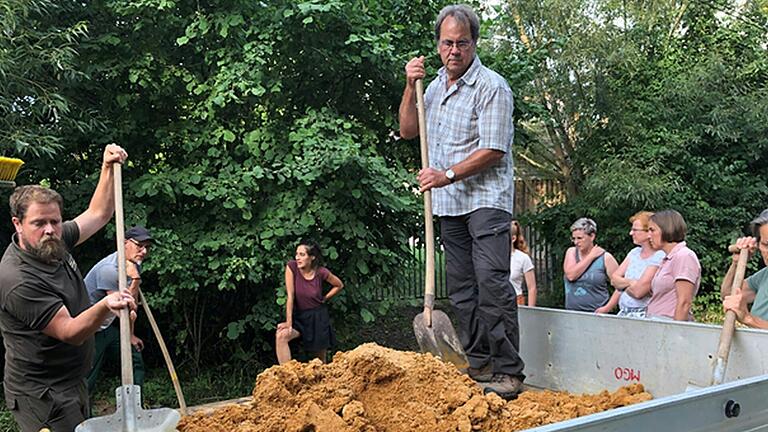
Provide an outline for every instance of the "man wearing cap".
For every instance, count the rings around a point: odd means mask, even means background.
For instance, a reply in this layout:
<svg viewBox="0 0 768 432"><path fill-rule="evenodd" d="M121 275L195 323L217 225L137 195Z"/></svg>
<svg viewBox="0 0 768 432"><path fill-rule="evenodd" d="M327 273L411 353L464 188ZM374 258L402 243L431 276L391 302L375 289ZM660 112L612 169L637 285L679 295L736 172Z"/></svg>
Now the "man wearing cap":
<svg viewBox="0 0 768 432"><path fill-rule="evenodd" d="M93 394L99 374L105 360L120 363L120 338L119 321L115 320L116 316L112 315L104 320L99 330L95 335L95 349L93 365L87 378L88 392ZM125 233L125 244L127 287L133 297L139 300L139 288L141 281L141 263L147 258L153 240L148 230L141 226L134 226ZM117 251L100 260L89 272L84 279L90 300L94 304L98 303L103 298L119 290ZM132 348L134 383L139 386L143 385L145 372L142 355L143 341L134 335L132 326L131 342Z"/></svg>

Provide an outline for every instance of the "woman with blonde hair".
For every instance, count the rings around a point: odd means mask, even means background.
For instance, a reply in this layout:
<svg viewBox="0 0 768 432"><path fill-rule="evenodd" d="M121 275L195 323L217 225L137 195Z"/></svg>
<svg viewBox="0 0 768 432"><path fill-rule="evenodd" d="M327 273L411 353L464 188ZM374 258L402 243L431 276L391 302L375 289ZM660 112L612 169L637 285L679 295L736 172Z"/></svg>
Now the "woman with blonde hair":
<svg viewBox="0 0 768 432"><path fill-rule="evenodd" d="M531 307L536 306L536 302L537 290L533 264L528 253L528 246L524 237L521 226L517 220L512 220L510 233L511 241L510 268L510 277L509 279L515 290L517 298L517 305L526 305L526 297L523 292L522 285L524 279L527 289L527 305Z"/></svg>
<svg viewBox="0 0 768 432"><path fill-rule="evenodd" d="M618 297L619 311L616 315L641 318L645 318L648 303L651 297L651 282L665 255L663 251L652 248L650 244L650 235L648 231L649 222L653 212L641 211L628 218L631 225L629 234L636 247L629 252L619 267L611 276L611 283L616 289L613 295Z"/></svg>

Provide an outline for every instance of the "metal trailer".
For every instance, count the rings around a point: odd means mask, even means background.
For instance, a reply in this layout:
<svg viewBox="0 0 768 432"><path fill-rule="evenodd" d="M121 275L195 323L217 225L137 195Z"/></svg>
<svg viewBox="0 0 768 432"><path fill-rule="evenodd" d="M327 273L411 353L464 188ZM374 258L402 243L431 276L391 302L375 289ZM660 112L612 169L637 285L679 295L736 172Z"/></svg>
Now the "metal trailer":
<svg viewBox="0 0 768 432"><path fill-rule="evenodd" d="M525 362L526 384L532 387L581 393L593 393L607 389L611 391L632 383L642 383L654 399L650 401L532 429L536 432L567 431L677 432L768 431L768 331L738 328L734 336L724 384L709 387L721 330L719 326L682 322L628 318L543 308L530 308L522 306L519 310L521 353Z"/></svg>

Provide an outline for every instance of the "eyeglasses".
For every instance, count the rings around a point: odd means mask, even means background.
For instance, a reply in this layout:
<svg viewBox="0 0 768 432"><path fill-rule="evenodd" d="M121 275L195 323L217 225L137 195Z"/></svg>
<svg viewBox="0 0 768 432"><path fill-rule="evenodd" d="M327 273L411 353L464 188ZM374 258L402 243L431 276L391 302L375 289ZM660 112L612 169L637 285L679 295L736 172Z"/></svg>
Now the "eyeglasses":
<svg viewBox="0 0 768 432"><path fill-rule="evenodd" d="M128 241L129 241L136 245L139 249L140 250L149 251L151 246L151 243L141 243L137 241L134 239L128 239Z"/></svg>
<svg viewBox="0 0 768 432"><path fill-rule="evenodd" d="M632 228L631 227L630 232L646 232L649 230L645 229L640 229Z"/></svg>
<svg viewBox="0 0 768 432"><path fill-rule="evenodd" d="M453 48L454 46L460 50L463 51L467 50L471 45L472 47L473 42L469 40L461 40L457 41L447 40L441 40L440 45L444 48L449 50Z"/></svg>

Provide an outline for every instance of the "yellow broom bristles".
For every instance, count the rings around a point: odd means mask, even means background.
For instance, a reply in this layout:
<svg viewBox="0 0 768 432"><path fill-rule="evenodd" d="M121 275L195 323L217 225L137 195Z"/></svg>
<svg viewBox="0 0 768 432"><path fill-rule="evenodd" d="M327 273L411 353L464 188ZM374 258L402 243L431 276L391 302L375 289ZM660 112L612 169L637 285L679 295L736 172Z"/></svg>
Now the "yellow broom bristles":
<svg viewBox="0 0 768 432"><path fill-rule="evenodd" d="M0 181L13 181L16 177L20 168L24 163L22 160L13 158L0 157Z"/></svg>

